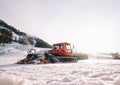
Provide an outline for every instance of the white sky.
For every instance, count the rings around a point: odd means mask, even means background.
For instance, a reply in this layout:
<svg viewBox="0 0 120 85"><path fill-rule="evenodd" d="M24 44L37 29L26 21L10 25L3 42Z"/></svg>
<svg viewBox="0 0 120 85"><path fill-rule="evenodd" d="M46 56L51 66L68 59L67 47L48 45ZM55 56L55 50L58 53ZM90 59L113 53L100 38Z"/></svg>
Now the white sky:
<svg viewBox="0 0 120 85"><path fill-rule="evenodd" d="M69 42L75 45L79 51L88 52L120 52L120 4L120 0L0 0L0 19L4 20L5 21L9 24L24 32L34 35L46 41L51 44L64 41Z"/></svg>

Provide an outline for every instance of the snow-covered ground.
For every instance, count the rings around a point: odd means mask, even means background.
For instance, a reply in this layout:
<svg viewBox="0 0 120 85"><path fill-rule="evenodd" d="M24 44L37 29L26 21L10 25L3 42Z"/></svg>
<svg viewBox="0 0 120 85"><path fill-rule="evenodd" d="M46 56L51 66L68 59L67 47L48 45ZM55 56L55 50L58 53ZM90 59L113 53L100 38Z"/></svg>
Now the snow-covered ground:
<svg viewBox="0 0 120 85"><path fill-rule="evenodd" d="M3 54L0 54L0 85L120 85L120 62L119 60L105 59L98 59L98 57L91 58L87 60L81 60L77 63L65 63L47 64L31 64L23 65L13 64L17 61L25 57L27 49L31 48L29 47L31 46L14 45L12 49L12 50ZM8 46L7 46L7 48L11 48Z"/></svg>

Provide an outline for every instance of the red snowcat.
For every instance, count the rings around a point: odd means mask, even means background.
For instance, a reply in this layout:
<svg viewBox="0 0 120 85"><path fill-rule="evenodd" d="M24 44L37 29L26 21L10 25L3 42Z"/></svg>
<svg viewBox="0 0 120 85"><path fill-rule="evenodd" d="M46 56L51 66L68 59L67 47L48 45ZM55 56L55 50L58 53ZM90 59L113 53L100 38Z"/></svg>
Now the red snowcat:
<svg viewBox="0 0 120 85"><path fill-rule="evenodd" d="M73 53L70 43L64 42L61 43L59 43L53 44L53 45L52 49L47 51L46 53L46 51L43 53L36 52L36 50L35 49L31 49L28 53L27 57L23 59L16 63L20 64L23 64L28 63L26 64L31 63L35 63L37 60L37 63L49 63L64 62L77 62L78 61L76 56L75 58L73 55ZM35 52L32 52L33 51Z"/></svg>

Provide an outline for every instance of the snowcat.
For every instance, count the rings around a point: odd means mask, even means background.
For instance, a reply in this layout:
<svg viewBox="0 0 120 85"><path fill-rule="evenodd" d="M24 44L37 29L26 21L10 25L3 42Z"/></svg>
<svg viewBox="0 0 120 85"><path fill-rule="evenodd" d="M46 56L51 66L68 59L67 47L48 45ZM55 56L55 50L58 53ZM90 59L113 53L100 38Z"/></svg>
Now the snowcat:
<svg viewBox="0 0 120 85"><path fill-rule="evenodd" d="M70 43L64 42L60 43L53 44L53 49L48 51L49 53L53 55L61 62L77 62L77 57L74 57L73 55L73 51Z"/></svg>
<svg viewBox="0 0 120 85"><path fill-rule="evenodd" d="M35 51L37 50L33 49L28 50L28 54L27 54L26 58L23 59L17 62L17 64L28 64L35 63L40 64L47 63L51 63L66 62L77 62L77 57L75 57L74 58L73 53L70 43L62 42L64 43L61 43L53 44L53 48L51 50L45 51L41 51L37 52Z"/></svg>

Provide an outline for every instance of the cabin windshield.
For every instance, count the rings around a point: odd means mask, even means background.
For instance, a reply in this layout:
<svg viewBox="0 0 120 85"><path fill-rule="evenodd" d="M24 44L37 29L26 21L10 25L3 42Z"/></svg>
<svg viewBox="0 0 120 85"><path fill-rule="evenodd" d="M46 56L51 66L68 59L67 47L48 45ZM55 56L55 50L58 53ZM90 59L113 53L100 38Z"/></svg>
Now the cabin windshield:
<svg viewBox="0 0 120 85"><path fill-rule="evenodd" d="M62 45L53 45L53 49L57 49L62 48Z"/></svg>

